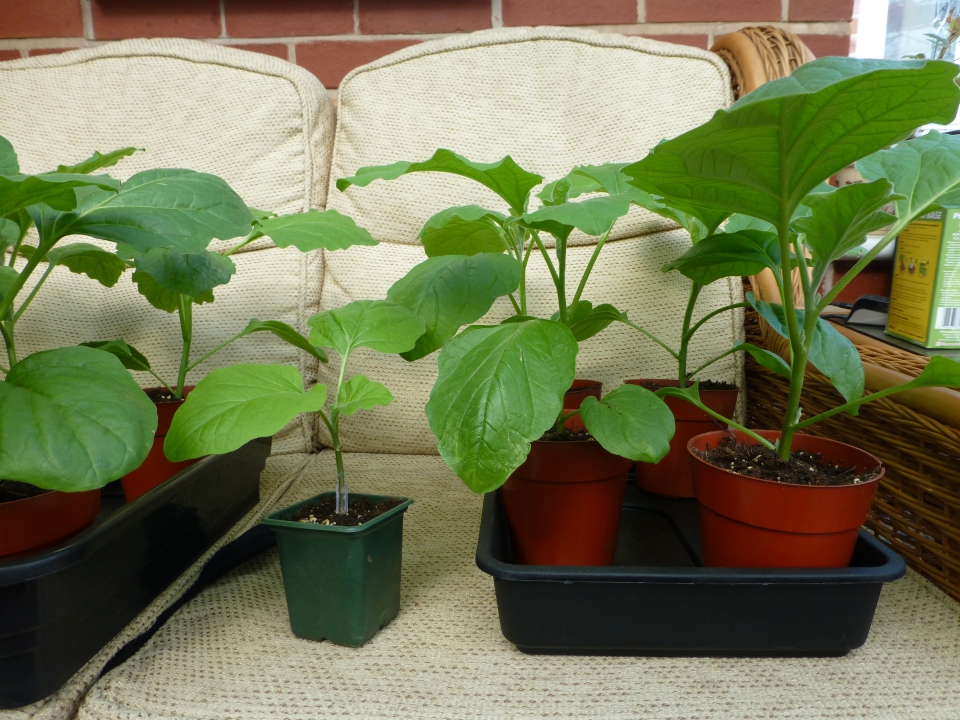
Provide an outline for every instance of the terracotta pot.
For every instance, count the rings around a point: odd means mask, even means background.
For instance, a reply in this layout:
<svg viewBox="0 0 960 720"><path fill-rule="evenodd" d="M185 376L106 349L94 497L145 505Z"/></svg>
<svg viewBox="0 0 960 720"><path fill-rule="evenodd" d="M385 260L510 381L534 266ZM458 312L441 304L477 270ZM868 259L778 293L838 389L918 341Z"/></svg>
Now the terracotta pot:
<svg viewBox="0 0 960 720"><path fill-rule="evenodd" d="M565 415L579 408L584 399L591 396L600 399L602 390L602 382L593 380L579 379L573 381L571 388L564 394L563 411ZM579 414L566 420L563 425L572 432L580 432L585 428Z"/></svg>
<svg viewBox="0 0 960 720"><path fill-rule="evenodd" d="M724 428L720 422L693 405L679 398L667 397L664 401L673 414L676 422L676 431L670 443L670 451L658 464L637 462L636 467L637 484L643 490L663 496L679 498L694 498L693 479L687 444L690 439L700 434ZM700 390L700 397L704 404L712 410L726 417L734 416L739 390ZM625 383L642 386L655 384L665 387L677 387L680 383L675 379L633 379Z"/></svg>
<svg viewBox="0 0 960 720"><path fill-rule="evenodd" d="M607 452L596 440L580 441L534 441L526 461L510 477L502 488L504 508L512 530L516 562L521 564L542 565L611 565L614 558L626 477L632 461Z"/></svg>
<svg viewBox="0 0 960 720"><path fill-rule="evenodd" d="M28 498L0 503L0 556L22 552L46 545L72 534L91 524L99 512L100 500L100 489L71 493L52 491Z"/></svg>
<svg viewBox="0 0 960 720"><path fill-rule="evenodd" d="M158 425L152 448L141 466L120 479L126 501L131 502L147 492L158 486L184 469L198 461L198 459L177 462L173 462L167 459L163 450L164 441L175 413L185 400L155 401L158 414ZM161 392L162 388L153 388L144 390L148 395ZM185 399L194 386L188 386L183 389Z"/></svg>
<svg viewBox="0 0 960 720"><path fill-rule="evenodd" d="M794 437L793 449L818 453L835 464L851 466L864 474L880 467L880 475L866 482L837 486L802 486L749 477L710 465L693 452L718 445L724 435L733 435L739 442L755 445L755 441L741 432L714 431L689 440L688 447L692 460L696 497L699 505L704 565L712 567L743 567L818 568L845 567L849 565L860 527L866 521L883 468L876 457L852 446L829 439L799 434ZM780 431L755 431L763 437L772 441L780 436Z"/></svg>

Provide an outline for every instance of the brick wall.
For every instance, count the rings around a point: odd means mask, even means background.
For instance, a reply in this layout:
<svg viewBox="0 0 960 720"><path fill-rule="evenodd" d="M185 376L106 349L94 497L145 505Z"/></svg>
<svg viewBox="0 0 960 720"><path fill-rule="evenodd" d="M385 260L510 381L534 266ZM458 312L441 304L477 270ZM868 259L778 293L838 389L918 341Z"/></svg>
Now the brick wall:
<svg viewBox="0 0 960 720"><path fill-rule="evenodd" d="M0 0L0 61L95 45L106 41L139 37L178 37L197 38L281 57L309 69L329 88L336 88L343 76L353 68L404 47L439 36L501 26L542 25L580 26L708 48L716 37L747 25L776 24L800 35L816 55L847 55L854 0L162 0Z"/></svg>

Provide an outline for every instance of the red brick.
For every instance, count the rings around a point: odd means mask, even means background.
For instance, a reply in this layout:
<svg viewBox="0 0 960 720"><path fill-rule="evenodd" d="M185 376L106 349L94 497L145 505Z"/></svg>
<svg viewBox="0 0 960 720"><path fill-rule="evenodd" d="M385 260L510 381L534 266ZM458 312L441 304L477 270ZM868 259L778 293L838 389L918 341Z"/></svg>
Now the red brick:
<svg viewBox="0 0 960 720"><path fill-rule="evenodd" d="M83 22L80 0L0 0L0 35L5 38L62 37L83 37Z"/></svg>
<svg viewBox="0 0 960 720"><path fill-rule="evenodd" d="M809 48L816 57L821 57L833 55L846 56L850 53L850 36L846 35L798 35L801 39Z"/></svg>
<svg viewBox="0 0 960 720"><path fill-rule="evenodd" d="M708 3L701 0L646 0L646 22L694 22L717 21L745 21L749 22L768 21L779 21L781 17L781 0L712 0Z"/></svg>
<svg viewBox="0 0 960 720"><path fill-rule="evenodd" d="M680 34L669 34L665 35L643 35L643 37L664 42L690 46L697 47L703 49L707 49L708 36L704 34L702 35L690 34L686 35Z"/></svg>
<svg viewBox="0 0 960 720"><path fill-rule="evenodd" d="M502 0L503 24L509 26L538 25L585 25L632 24L638 21L636 0Z"/></svg>
<svg viewBox="0 0 960 720"><path fill-rule="evenodd" d="M280 37L341 34L352 34L354 30L353 0L225 0L226 29L228 37Z"/></svg>
<svg viewBox="0 0 960 720"><path fill-rule="evenodd" d="M296 63L317 76L326 88L337 88L345 75L354 68L411 45L415 45L419 41L391 40L372 41L323 41L296 44Z"/></svg>
<svg viewBox="0 0 960 720"><path fill-rule="evenodd" d="M249 43L245 44L235 44L230 46L245 51L257 52L274 56L284 60L288 60L289 54L287 45L281 43L261 44L254 44Z"/></svg>
<svg viewBox="0 0 960 720"><path fill-rule="evenodd" d="M789 7L789 20L794 21L850 21L853 17L854 0L790 0Z"/></svg>
<svg viewBox="0 0 960 720"><path fill-rule="evenodd" d="M75 49L77 48L36 48L28 50L28 56L32 57L51 54L57 54Z"/></svg>
<svg viewBox="0 0 960 720"><path fill-rule="evenodd" d="M220 9L218 0L165 0L161 3L154 0L91 0L94 37L99 40L112 40L139 37L170 37L203 38L219 37L221 33Z"/></svg>
<svg viewBox="0 0 960 720"><path fill-rule="evenodd" d="M465 32L492 27L492 8L490 0L422 0L359 0L359 17L360 31L365 34Z"/></svg>
<svg viewBox="0 0 960 720"><path fill-rule="evenodd" d="M22 57L19 50L0 50L0 62L5 61L19 59Z"/></svg>

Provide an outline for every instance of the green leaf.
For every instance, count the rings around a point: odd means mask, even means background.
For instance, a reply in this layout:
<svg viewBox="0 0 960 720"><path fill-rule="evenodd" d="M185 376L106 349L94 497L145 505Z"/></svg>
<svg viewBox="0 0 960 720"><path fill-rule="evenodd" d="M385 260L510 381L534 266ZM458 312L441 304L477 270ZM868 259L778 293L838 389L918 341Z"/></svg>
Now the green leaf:
<svg viewBox="0 0 960 720"><path fill-rule="evenodd" d="M0 175L17 175L20 171L17 155L11 143L4 137L0 136Z"/></svg>
<svg viewBox="0 0 960 720"><path fill-rule="evenodd" d="M858 162L856 167L867 180L888 179L893 185L894 191L902 196L895 204L897 215L901 222L907 222L937 206L957 206L960 202L960 137L933 132L898 144L893 148L878 152Z"/></svg>
<svg viewBox="0 0 960 720"><path fill-rule="evenodd" d="M357 225L353 219L334 210L319 211L313 209L302 213L265 218L259 221L260 230L265 235L270 237L278 247L284 248L292 245L304 252L320 249L333 250L343 249L356 245L372 246L379 244L367 230Z"/></svg>
<svg viewBox="0 0 960 720"><path fill-rule="evenodd" d="M198 383L175 415L164 443L164 451L168 459L177 462L212 454L221 454L233 451L253 439L272 436L300 413L321 411L326 398L326 385L318 384L305 393L302 378L295 368L282 365L240 364L214 370Z"/></svg>
<svg viewBox="0 0 960 720"><path fill-rule="evenodd" d="M19 277L19 272L14 268L4 265L0 265L0 300L2 300L9 291L13 284Z"/></svg>
<svg viewBox="0 0 960 720"><path fill-rule="evenodd" d="M729 217L724 228L724 232L731 234L739 232L743 230L755 230L768 232L777 234L776 226L766 221L743 214L734 214Z"/></svg>
<svg viewBox="0 0 960 720"><path fill-rule="evenodd" d="M251 207L248 207L248 209L256 221L259 222L265 219L279 217L276 213Z"/></svg>
<svg viewBox="0 0 960 720"><path fill-rule="evenodd" d="M695 207L690 207L685 211L666 204L656 197L637 189L634 200L636 204L662 216L675 221L689 232L692 243L697 243L712 235L730 213L726 211Z"/></svg>
<svg viewBox="0 0 960 720"><path fill-rule="evenodd" d="M954 359L936 355L931 357L921 373L907 384L912 388L929 387L937 387L960 388L960 362Z"/></svg>
<svg viewBox="0 0 960 720"><path fill-rule="evenodd" d="M736 351L744 351L750 354L759 364L767 369L788 379L792 377L790 367L786 361L775 353L748 343L737 343L732 350Z"/></svg>
<svg viewBox="0 0 960 720"><path fill-rule="evenodd" d="M127 147L104 154L95 151L91 157L81 162L74 165L59 165L56 171L58 173L72 173L87 174L103 168L114 166L122 159L133 154L138 151L143 151L142 148Z"/></svg>
<svg viewBox="0 0 960 720"><path fill-rule="evenodd" d="M417 265L391 287L387 294L387 299L410 310L423 320L426 330L417 340L413 348L401 355L408 361L419 359L435 351L456 334L462 326L475 322L491 308L495 300L516 290L521 277L521 263L514 258L504 254L484 253L468 256L446 255L431 258Z"/></svg>
<svg viewBox="0 0 960 720"><path fill-rule="evenodd" d="M743 230L735 233L718 233L694 245L678 259L663 266L663 272L676 270L699 285L708 285L722 278L757 274L766 267L778 271L781 257L778 238L775 234L757 230Z"/></svg>
<svg viewBox="0 0 960 720"><path fill-rule="evenodd" d="M388 389L379 382L373 381L362 375L357 375L352 377L340 387L336 402L336 406L342 415L348 416L362 409L369 410L376 406L388 406L394 398Z"/></svg>
<svg viewBox="0 0 960 720"><path fill-rule="evenodd" d="M291 326L280 321L261 321L257 319L252 319L238 337L242 337L255 332L270 332L280 339L308 353L322 362L328 362L327 355L319 348L312 345Z"/></svg>
<svg viewBox="0 0 960 720"><path fill-rule="evenodd" d="M107 341L97 341L81 343L80 345L84 347L88 347L107 352L117 357L126 369L138 371L148 371L151 367L147 358L141 353L133 347L129 345L122 339Z"/></svg>
<svg viewBox="0 0 960 720"><path fill-rule="evenodd" d="M91 176L72 174L45 173L40 175L22 175L0 176L0 216L7 216L23 208L43 204L59 211L73 210L77 205L77 195L74 189L84 187L102 188L102 195L113 195L120 186L119 182L107 176Z"/></svg>
<svg viewBox="0 0 960 720"><path fill-rule="evenodd" d="M474 205L447 208L429 219L418 234L428 258L446 255L473 255L481 253L502 253L509 248L508 236L502 224L507 218L500 213Z"/></svg>
<svg viewBox="0 0 960 720"><path fill-rule="evenodd" d="M10 219L4 218L0 218L0 255L6 252L6 250L15 244L20 237L20 229L17 223Z"/></svg>
<svg viewBox="0 0 960 720"><path fill-rule="evenodd" d="M626 316L610 304L602 304L594 308L590 301L581 300L576 303L568 306L566 323L577 341L582 341L594 336L616 321L626 321ZM550 320L559 321L559 312L555 312Z"/></svg>
<svg viewBox="0 0 960 720"><path fill-rule="evenodd" d="M176 293L191 297L201 296L209 292L215 287L228 283L237 269L231 258L209 251L187 253L165 248L153 248L144 253L134 253L134 260L137 273L144 273L149 275L161 286Z"/></svg>
<svg viewBox="0 0 960 720"><path fill-rule="evenodd" d="M474 326L447 342L438 356L439 375L425 409L431 429L439 440L439 452L451 469L476 493L489 492L499 487L526 458L532 441L538 439L555 422L562 407L564 394L573 383L578 346L568 327L545 319L492 326Z"/></svg>
<svg viewBox="0 0 960 720"><path fill-rule="evenodd" d="M73 212L59 213L42 208L31 208L31 214L43 238L48 239L73 234L82 234L127 245L136 252L145 253L154 248L166 248L185 253L202 253L213 238L226 240L247 235L254 218L240 197L221 179L213 175L178 169L155 169L136 174L124 182L117 193L95 192L83 194Z"/></svg>
<svg viewBox="0 0 960 720"><path fill-rule="evenodd" d="M137 284L138 292L145 297L152 306L166 312L174 312L178 310L178 293L161 285L149 274L142 272L133 272L132 280ZM191 299L196 305L215 301L212 290Z"/></svg>
<svg viewBox="0 0 960 720"><path fill-rule="evenodd" d="M861 245L869 232L893 223L896 218L881 210L884 205L904 196L894 194L892 184L884 178L868 184L852 184L828 194L813 194L804 199L804 204L810 208L812 214L794 220L792 228L797 232L805 234L805 244L810 249L815 262L824 265L840 257L852 249Z"/></svg>
<svg viewBox="0 0 960 720"><path fill-rule="evenodd" d="M524 212L530 190L542 182L542 176L523 170L508 156L495 163L475 163L447 149L438 149L428 161L412 162L403 161L387 165L363 167L354 176L337 180L337 189L343 191L352 184L362 188L377 179L392 180L409 173L430 171L451 173L471 179L487 187L507 202L516 216Z"/></svg>
<svg viewBox="0 0 960 720"><path fill-rule="evenodd" d="M599 196L576 202L568 202L557 205L544 205L534 212L524 214L523 223L537 228L540 223L549 222L575 227L590 236L599 236L610 230L617 219L627 214L636 195L632 191L624 194Z"/></svg>
<svg viewBox="0 0 960 720"><path fill-rule="evenodd" d="M663 401L652 392L636 385L625 384L598 400L594 397L585 398L580 407L580 415L587 430L609 452L632 460L653 463L659 462L670 450L670 441L675 431L675 423L673 414Z"/></svg>
<svg viewBox="0 0 960 720"><path fill-rule="evenodd" d="M828 378L844 398L849 402L862 397L864 388L864 370L860 356L852 342L842 335L828 321L818 318L808 357L809 362ZM783 337L788 337L783 306L758 300L751 293L747 293L746 298L773 330ZM802 328L804 322L804 311L796 309L797 319ZM859 411L855 408L849 411L853 416Z"/></svg>
<svg viewBox="0 0 960 720"><path fill-rule="evenodd" d="M29 355L13 367L0 388L0 477L27 482L42 488L72 492L99 488L138 467L151 449L157 426L156 408L117 358L108 353L84 347L66 347Z"/></svg>
<svg viewBox="0 0 960 720"><path fill-rule="evenodd" d="M75 274L84 274L92 279L96 280L106 287L113 287L117 282L127 267L126 263L115 254L88 243L74 243L49 250L43 260L54 266L61 265L65 267ZM35 248L22 245L23 256L29 258L35 252Z"/></svg>
<svg viewBox="0 0 960 720"><path fill-rule="evenodd" d="M388 300L357 300L345 306L314 315L307 321L311 328L310 343L316 346L333 348L338 352L343 362L354 348L367 347L382 353L401 353L412 349L425 328L423 320L408 309Z"/></svg>
<svg viewBox="0 0 960 720"><path fill-rule="evenodd" d="M630 163L611 163L602 165L586 165L574 167L564 178L546 184L537 197L546 205L557 205L586 193L603 192L614 195L635 190L628 184L629 178L621 172Z"/></svg>
<svg viewBox="0 0 960 720"><path fill-rule="evenodd" d="M960 90L954 82L957 66L944 62L888 61L830 57L803 64L791 76L765 84L727 109L718 111L710 121L674 139L659 143L646 158L624 170L635 186L664 198L666 203L684 210L707 208L742 213L778 224L783 216L790 217L803 198L829 176L853 162L904 137L924 123L948 123L956 116Z"/></svg>

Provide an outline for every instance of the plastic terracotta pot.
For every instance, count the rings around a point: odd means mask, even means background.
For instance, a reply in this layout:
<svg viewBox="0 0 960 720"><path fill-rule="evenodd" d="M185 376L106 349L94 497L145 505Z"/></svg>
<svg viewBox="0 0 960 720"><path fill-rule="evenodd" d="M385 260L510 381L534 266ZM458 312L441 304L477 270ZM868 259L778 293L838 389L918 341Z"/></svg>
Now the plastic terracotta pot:
<svg viewBox="0 0 960 720"><path fill-rule="evenodd" d="M588 379L575 379L569 391L564 394L563 413L567 414L579 408L586 397L594 397L600 399L602 391L602 382ZM580 415L576 415L566 420L563 425L572 432L580 432L585 428Z"/></svg>
<svg viewBox="0 0 960 720"><path fill-rule="evenodd" d="M512 532L515 558L520 564L596 566L613 564L627 474L633 462L609 453L596 440L581 441L534 441L526 461L511 475L502 488L504 507Z"/></svg>
<svg viewBox="0 0 960 720"><path fill-rule="evenodd" d="M755 441L741 432L716 431L695 436L687 443L692 461L696 497L699 504L704 566L713 567L835 568L849 566L860 527L867 519L875 491L883 471L880 461L871 454L838 441L807 435L795 435L792 449L818 453L834 464L854 467L858 473L870 473L880 467L880 474L871 480L860 483L837 486L804 486L753 478L716 467L701 459L695 452L718 446L725 435L736 437L738 442L755 445ZM780 431L755 431L763 437L772 441L780 436Z"/></svg>
<svg viewBox="0 0 960 720"><path fill-rule="evenodd" d="M400 505L364 524L352 527L326 526L287 520L302 507L334 494L330 491L269 515L263 522L271 527L276 535L291 628L296 637L317 641L325 639L339 645L360 647L399 613L403 526L403 514L413 501L404 497ZM375 505L390 496L350 495L354 500L364 496Z"/></svg>
<svg viewBox="0 0 960 720"><path fill-rule="evenodd" d="M43 546L70 535L90 525L98 515L100 504L100 489L71 493L52 491L28 498L0 503L0 556L23 552Z"/></svg>
<svg viewBox="0 0 960 720"><path fill-rule="evenodd" d="M149 453L141 465L120 479L126 501L131 502L161 484L187 467L197 462L200 458L185 461L175 462L168 460L163 451L163 445L174 415L185 400L172 400L154 401L158 411L158 425L153 444ZM163 388L152 388L144 391L149 394L163 392ZM183 389L185 399L194 386L188 386Z"/></svg>
<svg viewBox="0 0 960 720"><path fill-rule="evenodd" d="M671 440L669 453L657 464L637 462L636 467L637 484L643 490L667 497L684 498L694 498L693 476L687 448L688 440L700 434L721 429L721 423L693 405L679 398L665 397L664 401L673 414L676 422L675 434ZM700 398L708 408L726 417L732 417L735 412L738 394L738 389L726 390L700 390ZM642 386L653 384L663 387L677 387L680 383L675 379L632 379L625 383Z"/></svg>

